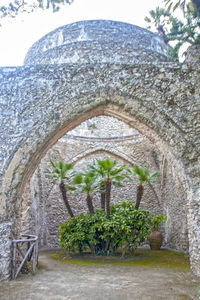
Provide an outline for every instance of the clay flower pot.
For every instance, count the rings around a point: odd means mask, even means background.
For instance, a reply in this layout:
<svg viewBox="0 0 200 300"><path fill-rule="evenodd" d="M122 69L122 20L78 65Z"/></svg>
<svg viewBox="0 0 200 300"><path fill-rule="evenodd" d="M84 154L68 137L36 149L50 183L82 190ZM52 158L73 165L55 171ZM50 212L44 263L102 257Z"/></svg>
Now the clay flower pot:
<svg viewBox="0 0 200 300"><path fill-rule="evenodd" d="M149 242L151 250L160 250L160 249L162 245L163 238L162 237L162 233L160 231L154 230L150 233L149 238Z"/></svg>

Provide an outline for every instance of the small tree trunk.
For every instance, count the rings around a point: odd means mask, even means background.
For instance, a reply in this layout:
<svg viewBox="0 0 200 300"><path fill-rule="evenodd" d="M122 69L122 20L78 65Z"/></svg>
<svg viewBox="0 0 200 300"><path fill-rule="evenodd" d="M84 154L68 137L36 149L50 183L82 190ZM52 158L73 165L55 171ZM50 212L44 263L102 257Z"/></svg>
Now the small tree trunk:
<svg viewBox="0 0 200 300"><path fill-rule="evenodd" d="M83 253L82 245L80 243L78 247L79 249L79 254L82 255Z"/></svg>
<svg viewBox="0 0 200 300"><path fill-rule="evenodd" d="M105 212L105 198L106 194L105 196L105 191L104 191L102 192L101 193L101 210L102 208ZM101 185L101 188L102 190L105 190L105 185L103 185L105 184Z"/></svg>
<svg viewBox="0 0 200 300"><path fill-rule="evenodd" d="M138 185L140 186L137 186L137 195L136 200L135 209L139 209L140 203L142 198L143 192L144 189L142 185Z"/></svg>
<svg viewBox="0 0 200 300"><path fill-rule="evenodd" d="M111 182L109 178L107 181L106 179L105 185L106 191L105 195L106 205L106 211L107 219L110 219L110 204L111 188Z"/></svg>
<svg viewBox="0 0 200 300"><path fill-rule="evenodd" d="M110 248L110 237L107 237L105 249L107 255L108 255L110 251L109 252Z"/></svg>
<svg viewBox="0 0 200 300"><path fill-rule="evenodd" d="M89 212L89 213L93 214L94 213L94 209L92 201L92 196L91 198L90 194L88 194L86 200Z"/></svg>
<svg viewBox="0 0 200 300"><path fill-rule="evenodd" d="M65 187L63 180L59 185L60 190L65 204L67 209L70 216L70 217L74 217L74 215L71 208L67 198L67 195Z"/></svg>

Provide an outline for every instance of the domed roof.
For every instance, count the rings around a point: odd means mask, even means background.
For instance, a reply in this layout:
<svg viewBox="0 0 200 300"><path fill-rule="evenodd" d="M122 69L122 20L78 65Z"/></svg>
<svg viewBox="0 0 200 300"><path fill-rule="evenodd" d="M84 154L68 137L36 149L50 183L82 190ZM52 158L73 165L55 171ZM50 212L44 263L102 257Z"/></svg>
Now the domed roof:
<svg viewBox="0 0 200 300"><path fill-rule="evenodd" d="M34 44L27 53L24 63L27 64L49 64L72 63L91 63L98 62L119 63L152 62L165 60L168 52L168 45L157 35L147 30L131 24L107 20L93 20L89 21L83 21L74 23L60 27L49 33Z"/></svg>

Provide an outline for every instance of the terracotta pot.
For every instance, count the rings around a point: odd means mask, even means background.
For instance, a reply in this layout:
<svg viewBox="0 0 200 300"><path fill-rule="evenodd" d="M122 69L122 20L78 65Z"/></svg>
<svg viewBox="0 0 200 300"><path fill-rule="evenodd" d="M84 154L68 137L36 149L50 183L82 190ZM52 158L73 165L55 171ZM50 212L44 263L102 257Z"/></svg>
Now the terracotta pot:
<svg viewBox="0 0 200 300"><path fill-rule="evenodd" d="M149 242L151 250L160 250L160 248L162 245L162 233L159 231L152 231L149 236Z"/></svg>

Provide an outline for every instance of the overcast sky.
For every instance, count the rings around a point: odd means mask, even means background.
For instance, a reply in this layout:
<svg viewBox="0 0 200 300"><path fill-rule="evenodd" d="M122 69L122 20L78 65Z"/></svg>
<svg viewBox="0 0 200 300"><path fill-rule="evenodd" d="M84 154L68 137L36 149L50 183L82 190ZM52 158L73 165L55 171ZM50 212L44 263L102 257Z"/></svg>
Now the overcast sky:
<svg viewBox="0 0 200 300"><path fill-rule="evenodd" d="M162 6L162 0L138 0L140 1L132 0L74 0L74 4L65 6L58 12L53 14L49 11L43 11L39 10L36 12L18 17L12 20L4 21L3 27L0 27L0 66L13 66L22 65L26 53L33 43L49 32L60 26L74 22L83 20L102 19L106 19L126 22L140 26L145 28L146 24L144 17L148 14L149 10L154 9L158 6Z"/></svg>

